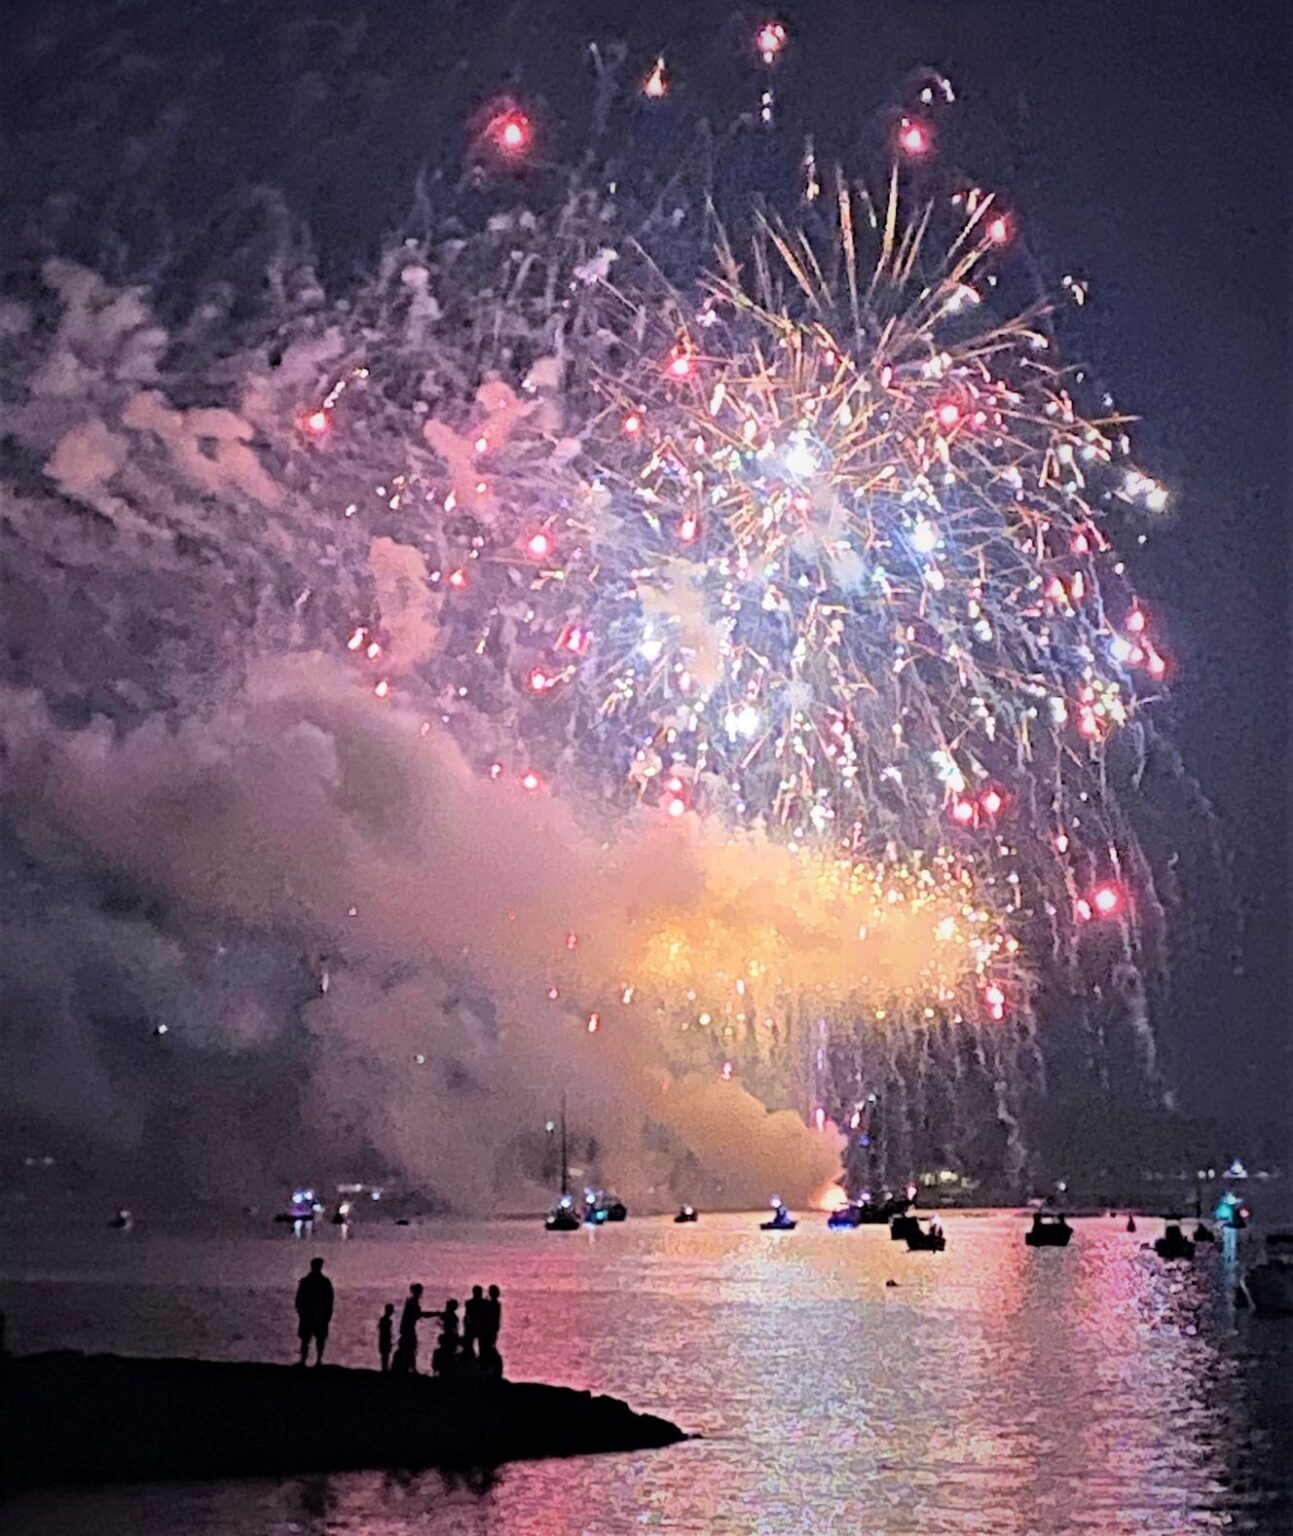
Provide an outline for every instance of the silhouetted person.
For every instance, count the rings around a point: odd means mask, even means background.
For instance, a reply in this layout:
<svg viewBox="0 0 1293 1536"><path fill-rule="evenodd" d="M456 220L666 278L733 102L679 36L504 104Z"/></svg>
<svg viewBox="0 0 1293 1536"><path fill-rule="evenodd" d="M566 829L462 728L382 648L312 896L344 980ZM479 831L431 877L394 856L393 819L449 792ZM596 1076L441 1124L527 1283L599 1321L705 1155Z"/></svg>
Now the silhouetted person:
<svg viewBox="0 0 1293 1536"><path fill-rule="evenodd" d="M377 1325L378 1343L381 1371L385 1373L389 1372L391 1364L393 1328L394 1324L394 1307L392 1303L387 1303Z"/></svg>
<svg viewBox="0 0 1293 1536"><path fill-rule="evenodd" d="M438 1316L442 1322L443 1333L451 1344L453 1350L456 1354L460 1344L460 1326L459 1303L456 1298L449 1298L443 1311L434 1315Z"/></svg>
<svg viewBox="0 0 1293 1536"><path fill-rule="evenodd" d="M480 1356L489 1374L502 1376L502 1361L497 1347L501 1326L501 1294L498 1285L490 1285L483 1307L480 1334Z"/></svg>
<svg viewBox="0 0 1293 1536"><path fill-rule="evenodd" d="M301 1279L296 1292L295 1305L298 1316L298 1335L300 1342L300 1356L298 1365L306 1365L311 1340L316 1346L316 1365L321 1365L333 1310L334 1296L332 1282L323 1274L324 1260L317 1257L311 1260L309 1273Z"/></svg>
<svg viewBox="0 0 1293 1536"><path fill-rule="evenodd" d="M433 1370L435 1374L445 1374L456 1370L460 1363L460 1348L461 1342L459 1304L457 1298L448 1298L443 1311L428 1314L440 1318L442 1326L433 1360Z"/></svg>
<svg viewBox="0 0 1293 1536"><path fill-rule="evenodd" d="M463 1352L468 1357L474 1357L482 1343L483 1331L483 1315L487 1305L482 1287L475 1284L465 1305L463 1325Z"/></svg>
<svg viewBox="0 0 1293 1536"><path fill-rule="evenodd" d="M422 1309L421 1304L423 1285L415 1283L411 1287L402 1309L399 1326L398 1344L393 1365L394 1373L416 1373L418 1344L417 1325L421 1318L434 1315Z"/></svg>
<svg viewBox="0 0 1293 1536"><path fill-rule="evenodd" d="M432 1358L432 1373L438 1377L456 1373L461 1363L461 1358L457 1351L457 1339L441 1331Z"/></svg>

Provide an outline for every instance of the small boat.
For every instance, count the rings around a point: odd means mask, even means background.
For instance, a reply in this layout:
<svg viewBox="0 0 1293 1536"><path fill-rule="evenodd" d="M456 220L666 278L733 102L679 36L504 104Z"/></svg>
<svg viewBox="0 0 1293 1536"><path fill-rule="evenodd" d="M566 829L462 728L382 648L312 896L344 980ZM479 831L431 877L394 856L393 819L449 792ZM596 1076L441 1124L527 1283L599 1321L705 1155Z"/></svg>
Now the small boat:
<svg viewBox="0 0 1293 1536"><path fill-rule="evenodd" d="M794 1230L797 1225L796 1220L780 1200L775 1197L772 1202L773 1216L761 1224L761 1231L787 1231Z"/></svg>
<svg viewBox="0 0 1293 1536"><path fill-rule="evenodd" d="M869 1195L865 1195L859 1200L853 1201L828 1215L828 1226L836 1229L851 1228L869 1225L884 1225L908 1211L910 1202L899 1197L887 1197L877 1204Z"/></svg>
<svg viewBox="0 0 1293 1536"><path fill-rule="evenodd" d="M1163 1235L1154 1242L1154 1249L1158 1256L1166 1260L1193 1259L1196 1244L1184 1235L1178 1221L1168 1222Z"/></svg>
<svg viewBox="0 0 1293 1536"><path fill-rule="evenodd" d="M566 1125L566 1103L564 1093L561 1102L561 1197L545 1219L545 1230L552 1232L578 1231L583 1223L579 1212L575 1209L569 1186L570 1182Z"/></svg>
<svg viewBox="0 0 1293 1536"><path fill-rule="evenodd" d="M698 1212L692 1205L683 1204L673 1219L675 1224L695 1223L698 1219Z"/></svg>
<svg viewBox="0 0 1293 1536"><path fill-rule="evenodd" d="M597 1226L609 1223L620 1223L627 1219L628 1212L625 1204L613 1195L608 1196L599 1190L586 1189L584 1196L583 1218L586 1224Z"/></svg>
<svg viewBox="0 0 1293 1536"><path fill-rule="evenodd" d="M1026 1245L1033 1247L1066 1247L1072 1239L1073 1230L1063 1215L1051 1216L1038 1212L1034 1214L1032 1226L1025 1234Z"/></svg>
<svg viewBox="0 0 1293 1536"><path fill-rule="evenodd" d="M128 1209L120 1208L109 1223L111 1229L124 1231L132 1231L134 1223L133 1213Z"/></svg>
<svg viewBox="0 0 1293 1536"><path fill-rule="evenodd" d="M1134 1215L1130 1214L1127 1216L1125 1229L1127 1233L1131 1234L1137 1232L1137 1227Z"/></svg>
<svg viewBox="0 0 1293 1536"><path fill-rule="evenodd" d="M1227 1192L1220 1199L1214 1212L1214 1218L1221 1226L1231 1230L1243 1230L1247 1228L1251 1212L1233 1192Z"/></svg>
<svg viewBox="0 0 1293 1536"><path fill-rule="evenodd" d="M1279 1232L1268 1235L1266 1246L1266 1257L1246 1273L1240 1283L1238 1300L1246 1301L1255 1312L1272 1315L1293 1315L1293 1232Z"/></svg>
<svg viewBox="0 0 1293 1536"><path fill-rule="evenodd" d="M906 1240L908 1251L922 1251L943 1252L946 1246L946 1238L940 1225L935 1221L931 1221L928 1226L922 1226L919 1218L909 1217L912 1227L908 1230Z"/></svg>
<svg viewBox="0 0 1293 1536"><path fill-rule="evenodd" d="M607 1220L607 1211L593 1195L586 1195L583 1213L583 1221L585 1225L596 1226L604 1225Z"/></svg>
<svg viewBox="0 0 1293 1536"><path fill-rule="evenodd" d="M552 1232L578 1231L583 1224L571 1201L567 1197L555 1206L545 1219L545 1230Z"/></svg>
<svg viewBox="0 0 1293 1536"><path fill-rule="evenodd" d="M920 1231L919 1218L905 1211L891 1218L889 1225L890 1240L895 1241L904 1241L909 1240L912 1233Z"/></svg>
<svg viewBox="0 0 1293 1536"><path fill-rule="evenodd" d="M312 1235L316 1219L324 1210L324 1206L318 1199L314 1188L299 1187L292 1192L287 1212L279 1214L274 1218L275 1222L292 1225L294 1236L301 1238Z"/></svg>

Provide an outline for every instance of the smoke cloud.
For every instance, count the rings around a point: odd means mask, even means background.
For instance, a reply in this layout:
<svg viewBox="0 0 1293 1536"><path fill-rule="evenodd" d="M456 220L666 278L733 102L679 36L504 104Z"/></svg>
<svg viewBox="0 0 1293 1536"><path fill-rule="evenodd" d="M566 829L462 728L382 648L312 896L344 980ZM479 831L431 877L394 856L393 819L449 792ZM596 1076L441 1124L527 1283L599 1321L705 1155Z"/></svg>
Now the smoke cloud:
<svg viewBox="0 0 1293 1536"><path fill-rule="evenodd" d="M615 844L595 844L557 798L472 774L449 737L394 700L378 701L336 662L300 656L256 663L240 695L223 709L172 728L155 718L123 736L101 720L81 730L59 729L34 697L8 699L4 724L5 798L29 852L44 849L110 876L141 915L93 922L108 931L91 944L78 924L79 963L68 972L50 936L67 914L47 893L40 935L12 932L3 975L5 1016L39 1017L39 1027L5 1034L22 1053L31 1118L70 1121L97 1138L106 1120L120 1146L143 1147L174 1106L156 1103L158 1061L140 1061L138 1078L103 1064L104 1046L81 1019L85 997L98 995L139 1049L166 1051L198 1113L170 1151L192 1178L220 1190L229 1163L201 1109L203 1097L226 1112L228 1080L253 1064L261 1078L291 1077L291 1094L234 1119L241 1172L258 1161L275 1178L392 1174L438 1204L471 1208L532 1203L544 1193L535 1145L565 1092L577 1145L597 1147L585 1173L641 1205L688 1198L737 1204L808 1197L838 1170L839 1139L765 1106L718 1072L678 1072L653 1013L622 1001L654 933L710 902L702 843L671 828L630 827ZM245 971L248 946L300 964L297 1004Z"/></svg>

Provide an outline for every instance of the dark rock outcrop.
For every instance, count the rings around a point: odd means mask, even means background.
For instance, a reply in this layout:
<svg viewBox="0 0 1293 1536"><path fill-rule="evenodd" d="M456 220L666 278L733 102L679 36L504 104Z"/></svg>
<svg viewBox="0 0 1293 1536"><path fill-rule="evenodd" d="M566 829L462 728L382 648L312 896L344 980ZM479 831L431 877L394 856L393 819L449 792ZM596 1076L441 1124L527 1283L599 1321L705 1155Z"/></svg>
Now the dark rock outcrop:
<svg viewBox="0 0 1293 1536"><path fill-rule="evenodd" d="M384 1376L376 1372L329 1367L305 1369L269 1364L51 1353L6 1360L0 1367L0 1482L9 1485L277 1474L365 1468L488 1467L510 1460L663 1447L687 1438L673 1423L634 1411L617 1399L555 1386L481 1378L438 1379Z"/></svg>

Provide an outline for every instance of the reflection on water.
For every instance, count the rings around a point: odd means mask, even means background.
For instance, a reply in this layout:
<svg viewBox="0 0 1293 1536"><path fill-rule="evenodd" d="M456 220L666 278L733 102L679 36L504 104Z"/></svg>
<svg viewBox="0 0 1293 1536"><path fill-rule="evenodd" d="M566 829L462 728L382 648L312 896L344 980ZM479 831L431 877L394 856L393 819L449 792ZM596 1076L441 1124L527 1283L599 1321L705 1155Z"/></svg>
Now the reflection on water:
<svg viewBox="0 0 1293 1536"><path fill-rule="evenodd" d="M647 1455L513 1466L474 1480L383 1474L40 1495L9 1509L8 1528L23 1535L127 1530L145 1536L355 1533L359 1536L580 1536L586 1532L866 1532L868 1536L962 1536L1293 1531L1293 1483L1286 1426L1293 1416L1293 1325L1233 1316L1233 1252L1208 1253L1196 1266L1164 1265L1113 1221L1081 1222L1069 1250L1027 1250L1013 1216L951 1217L947 1253L909 1255L882 1230L829 1232L814 1219L792 1234L760 1234L753 1217L710 1217L689 1228L652 1220L591 1233L551 1235L520 1224L365 1234L342 1247L322 1237L312 1246L275 1238L25 1237L4 1245L0 1292L17 1348L59 1346L293 1358L292 1286L317 1245L339 1290L329 1358L371 1365L380 1306L420 1278L433 1298L492 1281L502 1285L508 1373L606 1390L706 1434L705 1441Z"/></svg>

